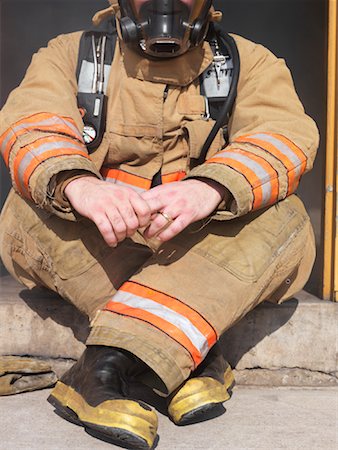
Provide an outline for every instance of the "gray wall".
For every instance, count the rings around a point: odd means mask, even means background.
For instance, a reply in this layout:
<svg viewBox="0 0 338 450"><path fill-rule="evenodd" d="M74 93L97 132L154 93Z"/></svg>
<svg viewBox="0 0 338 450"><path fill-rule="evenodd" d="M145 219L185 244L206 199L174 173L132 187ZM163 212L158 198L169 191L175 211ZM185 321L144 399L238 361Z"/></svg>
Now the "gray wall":
<svg viewBox="0 0 338 450"><path fill-rule="evenodd" d="M321 132L322 140L314 170L303 179L299 193L306 205L315 228L318 252L316 264L306 290L320 296L322 261L322 216L324 185L326 88L327 0L224 0L214 2L216 7L224 11L223 25L227 31L239 34L266 45L278 56L285 58L293 74L297 91L303 102L306 110L317 122ZM19 84L33 53L55 35L88 27L91 17L96 10L106 7L107 1L101 0L0 0L0 35L1 39L0 70L0 106L4 103L10 91ZM0 208L9 190L9 179L1 159L0 176L1 189Z"/></svg>

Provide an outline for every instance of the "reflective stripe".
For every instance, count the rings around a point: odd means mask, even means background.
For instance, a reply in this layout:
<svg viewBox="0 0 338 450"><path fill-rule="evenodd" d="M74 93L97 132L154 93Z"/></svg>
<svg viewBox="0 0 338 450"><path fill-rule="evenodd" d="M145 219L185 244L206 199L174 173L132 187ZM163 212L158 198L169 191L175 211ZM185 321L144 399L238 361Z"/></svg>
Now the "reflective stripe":
<svg viewBox="0 0 338 450"><path fill-rule="evenodd" d="M179 344L185 348L191 356L194 362L195 367L202 362L203 358L201 354L181 330L174 325L159 317L149 312L137 308L133 308L123 304L111 301L106 306L105 310L125 316L138 319L151 325L166 334Z"/></svg>
<svg viewBox="0 0 338 450"><path fill-rule="evenodd" d="M137 192L143 192L150 189L152 181L148 179L128 173L119 169L102 168L101 173L105 180L123 186L129 187L133 189ZM168 183L182 180L186 176L185 172L180 171L168 174L162 175L162 183L164 184Z"/></svg>
<svg viewBox="0 0 338 450"><path fill-rule="evenodd" d="M131 188L138 192L143 192L146 190L150 189L151 185L151 180L131 174L121 170L117 169L102 168L101 173L105 180L111 182L124 186Z"/></svg>
<svg viewBox="0 0 338 450"><path fill-rule="evenodd" d="M74 121L72 119L45 113L40 113L23 119L16 123L0 137L0 151L2 152L6 165L8 166L10 152L18 137L34 130L55 133L60 133L73 138L81 142L84 142L80 132L77 128Z"/></svg>
<svg viewBox="0 0 338 450"><path fill-rule="evenodd" d="M301 175L303 174L306 168L307 158L303 151L291 141L282 135L265 133L256 133L256 134L244 136L237 138L235 142L242 142L252 144L257 146L263 150L268 152L281 161L288 173L288 190L287 195L290 195L297 187L299 183Z"/></svg>
<svg viewBox="0 0 338 450"><path fill-rule="evenodd" d="M284 143L279 139L278 139L272 135L267 134L263 133L259 133L250 136L250 139L254 139L264 141L269 143L273 145L274 146L293 163L293 166L298 166L302 164L302 161L294 151L289 148L289 146Z"/></svg>
<svg viewBox="0 0 338 450"><path fill-rule="evenodd" d="M3 158L7 167L8 167L9 163L9 157L10 151L17 137L16 136L14 132L10 129L6 131L6 133L1 136L0 141L0 149L3 156Z"/></svg>
<svg viewBox="0 0 338 450"><path fill-rule="evenodd" d="M186 172L181 171L179 172L178 172L162 175L162 183L164 184L172 182L180 181L181 180L186 176Z"/></svg>
<svg viewBox="0 0 338 450"><path fill-rule="evenodd" d="M116 301L134 308L138 308L153 314L156 316L161 318L174 325L183 332L204 357L208 351L208 346L206 338L201 334L197 328L193 326L189 319L177 313L169 308L154 301L130 294L119 290L112 301Z"/></svg>
<svg viewBox="0 0 338 450"><path fill-rule="evenodd" d="M20 192L24 194L28 187L30 177L34 171L40 164L53 157L66 156L81 156L90 159L86 151L85 152L85 147L75 143L74 140L66 138L57 139L53 136L48 136L50 137L40 139L20 149L14 161L13 173L15 182Z"/></svg>
<svg viewBox="0 0 338 450"><path fill-rule="evenodd" d="M127 292L139 296L153 300L160 304L166 306L189 319L195 327L199 329L202 334L206 337L210 348L216 342L217 338L216 332L212 326L205 320L203 316L192 308L181 301L173 297L144 285L134 282L126 282L120 287L120 291Z"/></svg>
<svg viewBox="0 0 338 450"><path fill-rule="evenodd" d="M218 153L213 157L205 162L208 163L218 163L225 164L243 175L250 184L252 189L254 198L252 206L252 209L257 209L272 204L278 200L279 186L278 175L274 168L263 158L241 149L231 148L228 150L222 151Z"/></svg>
<svg viewBox="0 0 338 450"><path fill-rule="evenodd" d="M217 335L213 327L196 311L176 298L172 297L148 287L139 284L134 282L127 282L119 290L108 304L105 309L116 312L116 304L126 306L127 310L118 305L118 313L135 317L135 312L137 309L137 318L148 322L159 328L186 348L191 354L195 354L194 358L196 365L205 357L211 347L217 340ZM161 320L160 327L158 320Z"/></svg>

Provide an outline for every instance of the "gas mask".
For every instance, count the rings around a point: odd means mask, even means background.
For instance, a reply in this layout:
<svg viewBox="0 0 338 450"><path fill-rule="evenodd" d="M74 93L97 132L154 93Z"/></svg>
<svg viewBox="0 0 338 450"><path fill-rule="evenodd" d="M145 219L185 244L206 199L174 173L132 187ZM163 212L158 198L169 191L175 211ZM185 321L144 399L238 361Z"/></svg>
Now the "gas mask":
<svg viewBox="0 0 338 450"><path fill-rule="evenodd" d="M204 39L208 30L209 22L209 11L212 5L212 0L123 0L119 0L121 18L119 22L121 35L124 42L141 50L152 57L161 58L175 57L184 53L191 47L199 45Z"/></svg>

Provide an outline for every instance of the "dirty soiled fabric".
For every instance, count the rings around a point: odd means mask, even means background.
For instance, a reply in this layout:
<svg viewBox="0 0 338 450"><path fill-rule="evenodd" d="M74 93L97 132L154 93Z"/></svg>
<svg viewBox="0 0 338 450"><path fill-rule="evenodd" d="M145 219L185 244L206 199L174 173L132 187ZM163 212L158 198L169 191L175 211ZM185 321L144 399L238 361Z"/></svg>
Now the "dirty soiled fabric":
<svg viewBox="0 0 338 450"><path fill-rule="evenodd" d="M27 287L44 286L56 292L73 303L78 309L90 317L92 329L86 344L115 346L132 352L150 366L163 379L169 393L179 386L199 364L219 337L253 308L265 300L280 302L289 298L303 287L309 276L314 262L315 248L312 227L303 205L295 195L274 206L231 221L223 222L214 221L203 227L203 223L194 224L154 253L139 233L122 242L115 250L107 246L95 226L89 221L67 222L52 214L33 207L12 191L3 211L0 223L0 250L4 263L11 274Z"/></svg>
<svg viewBox="0 0 338 450"><path fill-rule="evenodd" d="M57 382L57 377L48 364L35 358L31 358L14 356L0 356L0 396L4 396L37 390L53 386Z"/></svg>
<svg viewBox="0 0 338 450"><path fill-rule="evenodd" d="M273 204L291 194L297 189L301 176L311 169L318 145L318 134L315 124L305 113L295 91L291 75L284 62L263 47L235 35L241 62L238 93L229 125L229 144L225 146L223 132L219 132L209 150L205 163L195 167L203 145L214 124L214 120L204 120L206 99L200 94L199 75L212 63L212 54L209 44L205 43L172 61L151 61L133 52L117 41L108 87L107 129L100 148L89 157L82 138L83 123L77 104L76 64L81 33L74 33L53 39L46 49L42 49L34 56L22 84L11 93L0 115L0 150L10 171L14 190L41 207L70 220L76 220L69 204L56 187L58 179L65 172L78 171L135 189L139 192L150 188L153 177L161 170L163 182L200 177L215 181L227 188L233 200L230 208L217 211L214 218L221 220L229 220Z"/></svg>
<svg viewBox="0 0 338 450"><path fill-rule="evenodd" d="M199 75L212 63L212 52L207 42L170 62L150 61L134 53L118 42L108 85L107 129L99 149L92 156L88 154L82 138L83 123L76 102L77 84L75 73L80 32L58 37L35 55L22 83L10 96L0 115L0 149L11 174L13 187L0 218L0 253L6 267L13 276L28 287L44 286L58 293L91 318L92 328L87 344L114 346L130 351L150 366L164 382L168 393L178 387L202 361L221 334L262 301L282 302L303 287L311 271L315 255L313 232L304 206L294 193L302 176L311 169L318 144L318 134L315 124L305 113L296 93L286 64L263 47L234 35L242 62L238 93L229 125L230 144L225 144L222 131L218 134L210 148L205 163L196 166L203 144L214 124L214 120L204 120L205 100L200 92ZM231 194L231 204L220 206L209 219L192 225L171 241L154 250L139 232L113 249L107 246L93 223L76 215L62 192L69 179L87 174L142 192L151 188L152 179L160 170L163 183L194 178L213 180L223 185Z"/></svg>

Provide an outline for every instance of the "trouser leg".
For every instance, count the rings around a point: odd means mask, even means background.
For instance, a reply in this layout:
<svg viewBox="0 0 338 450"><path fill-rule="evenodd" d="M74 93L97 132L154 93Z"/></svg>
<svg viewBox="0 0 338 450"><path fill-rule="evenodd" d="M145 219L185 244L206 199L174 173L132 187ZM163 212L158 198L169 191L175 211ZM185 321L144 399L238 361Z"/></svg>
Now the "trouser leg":
<svg viewBox="0 0 338 450"><path fill-rule="evenodd" d="M151 367L165 383L169 393L181 384L200 363L221 334L259 303L271 296L276 302L290 296L306 282L312 267L314 257L313 234L308 217L300 200L293 196L275 206L231 222L213 222L199 231L197 223L165 245L154 256L146 245L128 240L112 250L106 246L93 225L86 223L70 223L51 216L41 217L41 213L30 207L25 211L26 225L21 225L20 239L11 232L11 228L6 230L12 244L5 245L1 237L2 255L11 272L18 277L25 263L25 270L34 281L55 290L92 318L92 330L87 344L120 347L133 353ZM16 216L24 208L16 196L12 204L11 213L4 211L2 222L6 216ZM24 263L18 256L24 254Z"/></svg>
<svg viewBox="0 0 338 450"><path fill-rule="evenodd" d="M76 222L66 221L33 206L11 191L2 211L0 221L0 255L7 269L13 277L30 289L36 286L48 288L72 303L83 313L92 319L98 310L116 291L124 281L137 271L152 254L151 250L141 243L127 239L115 249L108 247L100 235L94 224L86 220Z"/></svg>
<svg viewBox="0 0 338 450"><path fill-rule="evenodd" d="M275 302L291 296L304 285L310 274L314 260L314 245L312 228L307 214L301 202L295 195L264 211L257 212L232 222L213 222L198 232L196 224L165 245L133 276L125 283L96 317L88 343L108 345L112 339L121 341L122 346L141 358L148 357L147 362L163 380L170 392L183 382L204 358L208 351L223 333L259 303L272 297Z"/></svg>

